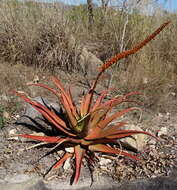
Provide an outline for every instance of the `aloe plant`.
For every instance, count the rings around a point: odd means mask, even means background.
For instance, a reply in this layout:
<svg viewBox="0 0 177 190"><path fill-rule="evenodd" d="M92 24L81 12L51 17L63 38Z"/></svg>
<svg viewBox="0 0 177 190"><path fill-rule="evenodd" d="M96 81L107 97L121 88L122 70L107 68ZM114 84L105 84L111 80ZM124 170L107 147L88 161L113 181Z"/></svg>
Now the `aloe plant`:
<svg viewBox="0 0 177 190"><path fill-rule="evenodd" d="M75 174L73 182L77 183L80 175L81 165L84 158L86 158L90 163L94 163L94 152L101 152L111 154L116 154L128 157L135 160L139 160L140 159L136 156L118 148L114 148L109 144L115 144L117 140L137 134L145 134L156 138L153 134L146 132L134 130L126 130L122 129L126 122L122 121L117 121L118 118L129 112L138 109L134 107L127 108L117 112L111 112L114 107L122 103L129 101L129 97L141 94L138 92L132 92L120 97L114 97L109 100L105 100L105 98L109 92L109 90L103 91L99 97L94 101L93 100L94 92L98 81L103 72L119 60L137 52L165 28L170 23L167 22L162 25L153 33L140 43L131 49L118 54L109 60L99 68L100 70L96 79L93 83L87 94L82 99L79 110L73 101L72 95L70 89L66 90L57 77L50 77L57 89L54 89L44 84L29 84L31 85L38 86L46 89L55 95L61 103L66 112L67 120L61 119L54 111L31 99L24 93L16 91L14 93L32 106L44 116L57 130L62 131L62 136L39 136L27 134L19 134L18 136L38 141L49 143L54 145L53 149L58 148L61 144L74 149L73 153L68 152L64 149L65 153L61 159L52 167L54 168L58 168L69 158L73 158L75 161ZM112 121L116 119L117 122L112 125Z"/></svg>

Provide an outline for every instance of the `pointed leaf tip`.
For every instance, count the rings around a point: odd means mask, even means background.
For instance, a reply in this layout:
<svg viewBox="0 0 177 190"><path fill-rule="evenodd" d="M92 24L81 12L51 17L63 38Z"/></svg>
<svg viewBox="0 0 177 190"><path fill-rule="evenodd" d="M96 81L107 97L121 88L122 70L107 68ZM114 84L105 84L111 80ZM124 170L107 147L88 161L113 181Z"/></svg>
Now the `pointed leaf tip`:
<svg viewBox="0 0 177 190"><path fill-rule="evenodd" d="M75 176L74 179L74 183L77 184L80 174L81 167L83 156L84 158L85 150L80 147L80 145L76 145L78 146L75 146L74 150L75 152L76 166Z"/></svg>

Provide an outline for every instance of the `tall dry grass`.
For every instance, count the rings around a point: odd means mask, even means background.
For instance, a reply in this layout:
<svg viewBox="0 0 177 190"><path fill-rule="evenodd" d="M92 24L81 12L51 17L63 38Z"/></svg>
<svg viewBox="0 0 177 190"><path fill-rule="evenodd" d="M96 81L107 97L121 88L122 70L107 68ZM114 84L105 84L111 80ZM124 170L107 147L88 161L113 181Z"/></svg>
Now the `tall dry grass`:
<svg viewBox="0 0 177 190"><path fill-rule="evenodd" d="M176 84L177 80L177 48L176 44L177 40L176 32L177 24L177 14L173 13L161 12L152 16L143 15L136 11L130 14L123 11L118 11L110 8L105 12L99 7L94 7L94 21L91 31L89 25L86 5L76 6L67 6L57 3L48 4L44 3L37 3L33 1L25 1L21 2L16 0L1 0L0 9L0 56L1 60L14 64L20 63L37 67L43 69L47 69L53 72L57 72L59 68L68 71L78 71L80 67L79 62L79 56L83 46L103 61L105 61L112 56L117 53L130 48L144 39L164 22L171 20L171 25L160 34L156 39L141 50L138 54L123 60L118 64L113 67L110 71L111 79L111 85L120 90L115 93L123 93L134 90L138 90L143 92L147 98L146 106L152 106L156 107L159 102L160 106L170 101L172 93L175 99L177 92Z"/></svg>
<svg viewBox="0 0 177 190"><path fill-rule="evenodd" d="M70 43L70 33L67 29L67 21L63 16L63 8L57 4L46 4L38 3L31 1L25 1L21 2L16 0L2 0L0 7L0 47L1 45L0 52L1 58L5 61L11 62L13 64L18 63L22 63L28 65L33 65L41 68L42 69L49 69L53 71L55 67L63 68L69 71L75 68L77 60L76 48L76 42L74 48Z"/></svg>

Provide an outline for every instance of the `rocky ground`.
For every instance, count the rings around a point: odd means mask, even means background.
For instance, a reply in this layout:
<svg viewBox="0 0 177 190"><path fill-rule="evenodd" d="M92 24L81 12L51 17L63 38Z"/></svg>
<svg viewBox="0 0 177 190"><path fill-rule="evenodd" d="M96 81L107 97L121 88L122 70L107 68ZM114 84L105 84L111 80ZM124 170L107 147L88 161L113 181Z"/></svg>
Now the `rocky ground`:
<svg viewBox="0 0 177 190"><path fill-rule="evenodd" d="M66 162L63 167L57 170L52 170L43 178L44 175L57 160L62 155L62 151L56 152L45 157L39 160L38 159L48 152L50 147L43 146L30 149L30 147L35 145L34 142L21 138L13 137L13 134L26 133L33 133L35 131L19 124L19 121L28 122L23 118L16 115L13 116L14 119L7 126L0 130L0 189L5 190L38 190L49 189L47 190L62 189L117 189L118 187L121 189L157 189L175 189L177 184L177 114L166 113L168 114L157 113L153 117L152 113L148 118L145 117L140 121L128 117L127 120L131 120L131 128L139 127L155 134L159 137L159 141L149 138L142 137L142 135L137 135L134 140L130 139L125 142L141 150L137 154L141 159L141 161L136 162L127 158L116 156L97 154L98 160L93 172L93 181L91 180L91 176L85 162L81 173L81 177L78 185L72 186L69 185L70 179L72 175L72 165L71 161ZM35 118L39 116L34 110L27 106L25 110L25 114Z"/></svg>
<svg viewBox="0 0 177 190"><path fill-rule="evenodd" d="M3 112L3 116L8 119L5 125L0 131L0 190L49 190L72 189L112 189L131 190L135 189L154 190L171 190L176 189L177 183L177 110L175 109L177 104L176 94L173 94L173 101L170 102L173 109L168 112L154 112L149 109L144 109L141 115L130 115L125 118L129 122L128 129L132 129L145 130L154 134L160 139L157 141L144 135L135 135L134 139L128 138L123 142L139 150L137 154L141 159L139 163L123 157L110 155L97 154L98 161L95 165L92 178L85 162L81 172L81 176L78 185L70 186L70 181L72 174L72 161L67 161L62 168L56 170L52 170L46 174L54 163L61 157L62 151L55 152L39 160L44 155L52 148L46 145L34 148L29 148L37 144L33 142L22 138L13 137L14 134L32 133L36 133L35 124L28 119L23 117L24 114L29 116L39 122L41 116L33 109L29 106L22 106L21 111L14 111L9 114L8 112ZM78 77L68 76L64 73L59 74L66 77L62 81L73 86L74 83L80 84L71 89L74 94L74 98L78 103L82 95L88 89L87 82ZM40 91L36 88L28 87L27 91L33 97L37 96L41 94L51 102L56 102L44 91ZM29 77L19 75L19 88L22 80L23 81L31 77L32 73L27 72ZM7 95L0 95L0 101L9 101ZM46 77L42 77L36 80L46 81ZM100 90L104 89L103 85L98 86ZM15 81L16 73L11 81ZM39 123L46 128L45 123ZM58 104L53 104L58 109ZM38 136L41 130L37 130ZM31 127L25 125L27 122ZM14 88L15 83L11 85ZM72 79L73 83L69 83ZM17 90L24 90L20 88ZM9 106L14 106L14 102L12 105Z"/></svg>

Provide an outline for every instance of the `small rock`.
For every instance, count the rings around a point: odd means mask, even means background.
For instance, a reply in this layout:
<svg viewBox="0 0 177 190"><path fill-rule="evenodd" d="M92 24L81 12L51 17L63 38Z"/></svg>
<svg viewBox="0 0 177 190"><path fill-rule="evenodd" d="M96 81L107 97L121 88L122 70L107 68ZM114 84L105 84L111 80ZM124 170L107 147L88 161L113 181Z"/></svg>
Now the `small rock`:
<svg viewBox="0 0 177 190"><path fill-rule="evenodd" d="M71 159L72 158L68 158L64 163L63 168L65 170L69 170L71 167L70 161Z"/></svg>
<svg viewBox="0 0 177 190"><path fill-rule="evenodd" d="M20 118L20 115L17 114L15 117L16 117L16 119Z"/></svg>
<svg viewBox="0 0 177 190"><path fill-rule="evenodd" d="M40 113L34 108L31 105L27 104L26 103L26 107L24 112L21 117L17 119L16 124L22 125L33 126L36 130L45 131L50 131L54 129L44 120L44 119L41 113ZM61 108L58 104L50 102L45 98L41 97L37 97L32 100L34 100L38 102L44 106L50 108L48 109L52 109L56 111L58 115L62 114L61 112Z"/></svg>
<svg viewBox="0 0 177 190"><path fill-rule="evenodd" d="M3 113L3 117L6 119L10 119L10 114L8 112L4 111Z"/></svg>
<svg viewBox="0 0 177 190"><path fill-rule="evenodd" d="M132 135L132 137L127 137L123 139L121 139L121 141L128 144L134 148L138 150L142 150L145 145L146 145L147 141L147 135L143 134L135 134L137 135ZM133 125L129 125L124 128L126 130L132 130L143 131L139 126Z"/></svg>
<svg viewBox="0 0 177 190"><path fill-rule="evenodd" d="M7 139L14 140L18 140L20 138L17 136L13 136L17 134L17 130L15 129L11 129L9 132L9 138Z"/></svg>
<svg viewBox="0 0 177 190"><path fill-rule="evenodd" d="M75 152L74 151L74 148L72 147L68 147L70 148L65 148L65 151L71 153Z"/></svg>
<svg viewBox="0 0 177 190"><path fill-rule="evenodd" d="M169 134L168 133L168 131L166 127L162 127L159 131L157 135L160 137L161 136Z"/></svg>
<svg viewBox="0 0 177 190"><path fill-rule="evenodd" d="M46 135L42 132L33 132L32 135L39 136L44 136Z"/></svg>
<svg viewBox="0 0 177 190"><path fill-rule="evenodd" d="M171 93L172 96L176 96L176 93L175 92L171 92Z"/></svg>
<svg viewBox="0 0 177 190"><path fill-rule="evenodd" d="M148 78L144 77L143 80L143 84L147 84L148 82Z"/></svg>
<svg viewBox="0 0 177 190"><path fill-rule="evenodd" d="M106 170L108 166L108 165L113 161L108 158L103 158L101 157L99 162L100 166L101 169Z"/></svg>
<svg viewBox="0 0 177 190"><path fill-rule="evenodd" d="M11 136L15 134L17 134L17 130L15 129L11 129L9 132L10 137Z"/></svg>
<svg viewBox="0 0 177 190"><path fill-rule="evenodd" d="M148 145L152 148L155 149L157 141L154 139L150 139L152 140L148 141Z"/></svg>
<svg viewBox="0 0 177 190"><path fill-rule="evenodd" d="M162 113L158 113L158 114L159 117L163 117L163 114Z"/></svg>
<svg viewBox="0 0 177 190"><path fill-rule="evenodd" d="M107 165L112 162L110 159L101 157L99 162L100 166Z"/></svg>
<svg viewBox="0 0 177 190"><path fill-rule="evenodd" d="M0 100L4 101L8 101L9 99L9 97L5 94L4 93L0 96Z"/></svg>
<svg viewBox="0 0 177 190"><path fill-rule="evenodd" d="M33 79L33 83L36 83L34 84L39 83L39 79L40 80L38 75L35 75Z"/></svg>

